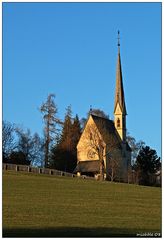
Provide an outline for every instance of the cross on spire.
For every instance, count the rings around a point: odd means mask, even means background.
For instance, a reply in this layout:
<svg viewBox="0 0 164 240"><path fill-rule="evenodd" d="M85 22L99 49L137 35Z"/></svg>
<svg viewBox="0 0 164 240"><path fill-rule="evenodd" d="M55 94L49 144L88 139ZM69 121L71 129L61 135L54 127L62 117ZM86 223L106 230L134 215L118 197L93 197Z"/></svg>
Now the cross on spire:
<svg viewBox="0 0 164 240"><path fill-rule="evenodd" d="M90 115L92 112L92 105L90 105Z"/></svg>
<svg viewBox="0 0 164 240"><path fill-rule="evenodd" d="M120 31L118 29L118 47L120 47Z"/></svg>

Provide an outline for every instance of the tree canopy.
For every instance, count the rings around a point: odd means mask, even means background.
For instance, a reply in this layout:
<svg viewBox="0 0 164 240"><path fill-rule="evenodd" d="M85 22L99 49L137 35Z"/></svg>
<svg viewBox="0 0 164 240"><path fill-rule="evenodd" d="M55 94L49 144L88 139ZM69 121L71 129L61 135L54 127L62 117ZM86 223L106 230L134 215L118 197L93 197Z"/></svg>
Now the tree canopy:
<svg viewBox="0 0 164 240"><path fill-rule="evenodd" d="M14 136L15 128L14 124L11 123L6 121L3 121L2 124L2 145L3 159L7 159L11 153L15 149L16 145L15 146Z"/></svg>
<svg viewBox="0 0 164 240"><path fill-rule="evenodd" d="M161 166L160 156L159 158L155 150L150 148L149 146L144 146L146 147L142 147L141 150L140 150L136 160L136 169L138 173L139 180L139 184L146 185L153 185L153 178L154 174L155 174L160 170Z"/></svg>
<svg viewBox="0 0 164 240"><path fill-rule="evenodd" d="M73 172L76 166L77 162L77 152L76 147L81 134L80 122L78 117L77 114L75 118L72 117L72 113L71 106L67 107L65 117L61 133L61 137L59 137L58 142L53 148L52 146L51 155L51 161L50 166L59 170L65 171L68 172Z"/></svg>

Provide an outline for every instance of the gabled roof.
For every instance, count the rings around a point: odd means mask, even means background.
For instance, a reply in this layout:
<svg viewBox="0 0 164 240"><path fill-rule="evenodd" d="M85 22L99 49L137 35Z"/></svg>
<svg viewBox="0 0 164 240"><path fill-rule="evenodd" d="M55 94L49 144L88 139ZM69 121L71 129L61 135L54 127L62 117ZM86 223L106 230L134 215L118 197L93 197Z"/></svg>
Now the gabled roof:
<svg viewBox="0 0 164 240"><path fill-rule="evenodd" d="M87 161L82 161L78 162L76 167L74 171L75 173L77 172L86 173L91 172L96 173L96 172L98 173L100 168L100 164L99 160L90 160L92 161L85 160Z"/></svg>
<svg viewBox="0 0 164 240"><path fill-rule="evenodd" d="M115 128L114 123L112 120L105 118L93 115L92 113L91 115L101 135L103 139L106 144L111 143L112 140L115 144L115 147L122 148L121 143L122 141Z"/></svg>
<svg viewBox="0 0 164 240"><path fill-rule="evenodd" d="M109 119L95 115L91 113L87 120L85 126L81 135L81 137L83 133L85 128L86 128L87 124L88 121L90 116L91 116L94 122L98 129L98 130L102 137L106 145L107 144L111 144L112 146L112 141L114 141L114 147L117 148L122 149L122 141L116 129L113 121ZM127 151L131 151L131 149L128 143L126 141L126 147ZM78 145L81 140L81 138L80 138L78 143Z"/></svg>

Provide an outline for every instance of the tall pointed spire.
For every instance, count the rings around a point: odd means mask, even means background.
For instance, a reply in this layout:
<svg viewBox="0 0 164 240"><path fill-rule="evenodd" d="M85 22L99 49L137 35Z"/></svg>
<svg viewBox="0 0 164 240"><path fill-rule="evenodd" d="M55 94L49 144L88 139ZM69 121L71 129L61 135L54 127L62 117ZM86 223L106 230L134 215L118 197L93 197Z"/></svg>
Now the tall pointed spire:
<svg viewBox="0 0 164 240"><path fill-rule="evenodd" d="M116 81L115 97L114 112L115 112L117 104L119 104L120 108L121 108L122 114L127 115L125 101L123 85L122 74L121 62L120 51L120 33L118 30L118 57L117 64Z"/></svg>
<svg viewBox="0 0 164 240"><path fill-rule="evenodd" d="M121 138L123 142L126 142L126 114L127 116L125 101L123 84L122 75L121 63L120 50L120 39L119 30L118 32L118 57L117 62L116 81L115 97L114 110L114 123L117 131Z"/></svg>

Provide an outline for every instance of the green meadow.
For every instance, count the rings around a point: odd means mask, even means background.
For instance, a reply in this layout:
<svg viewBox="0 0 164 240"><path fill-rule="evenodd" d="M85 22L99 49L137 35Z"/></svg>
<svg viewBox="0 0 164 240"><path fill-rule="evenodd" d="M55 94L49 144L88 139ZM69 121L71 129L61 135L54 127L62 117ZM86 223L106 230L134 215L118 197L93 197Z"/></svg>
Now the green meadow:
<svg viewBox="0 0 164 240"><path fill-rule="evenodd" d="M3 211L3 237L98 237L145 236L160 236L161 232L161 188L149 187L128 184L105 182L67 177L43 175L35 175L37 174L9 171L3 171Z"/></svg>

